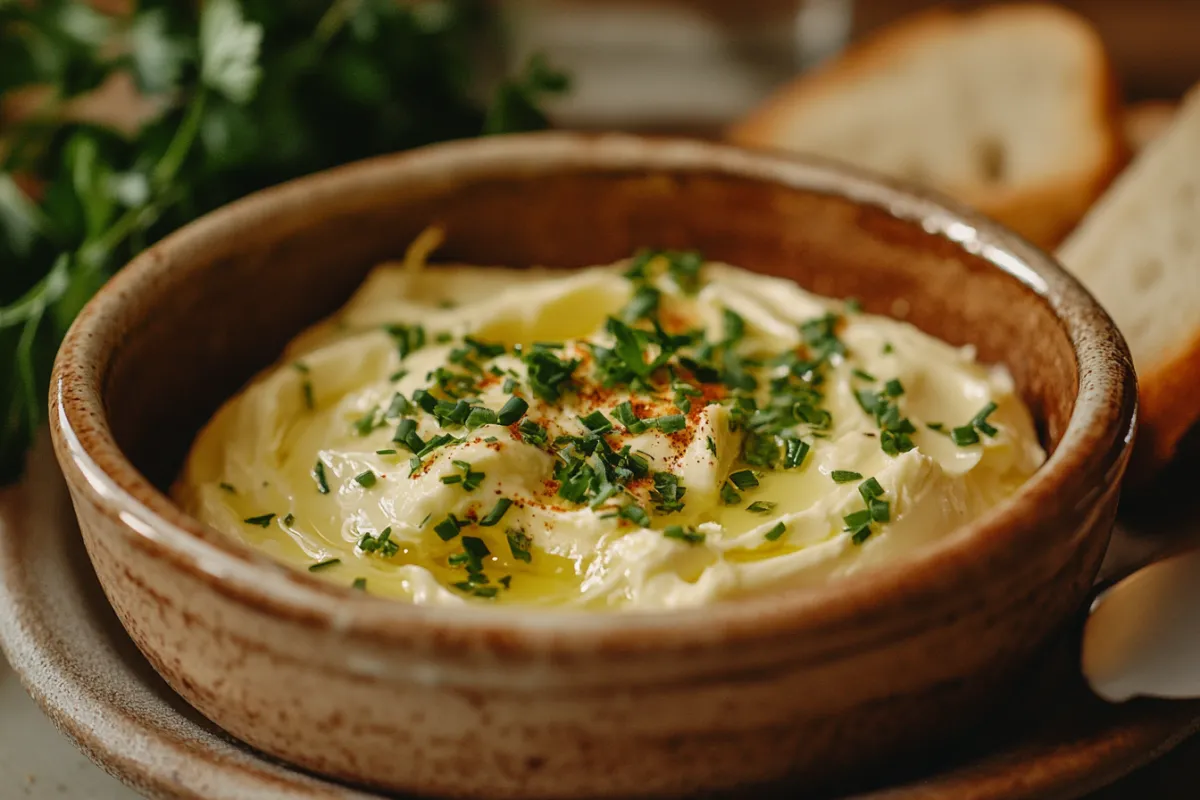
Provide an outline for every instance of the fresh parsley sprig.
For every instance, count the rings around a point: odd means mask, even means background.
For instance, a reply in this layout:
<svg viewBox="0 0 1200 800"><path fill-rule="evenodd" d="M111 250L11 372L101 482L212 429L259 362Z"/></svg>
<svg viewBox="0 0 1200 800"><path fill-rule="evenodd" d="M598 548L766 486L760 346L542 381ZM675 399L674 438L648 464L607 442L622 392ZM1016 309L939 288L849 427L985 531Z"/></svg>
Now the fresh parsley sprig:
<svg viewBox="0 0 1200 800"><path fill-rule="evenodd" d="M487 23L487 5L479 0L403 3L392 0L206 0L202 4L140 0L126 13L106 15L81 0L40 0L36 3L0 2L0 106L35 87L34 104L0 130L0 483L15 479L43 410L51 363L62 335L84 303L114 271L150 244L203 213L260 188L355 159L454 138L544 127L541 99L567 89L567 78L536 57L518 78L501 84L489 109L477 103L470 80L473 47ZM145 101L145 116L125 126L80 119L73 101L121 74L131 75Z"/></svg>

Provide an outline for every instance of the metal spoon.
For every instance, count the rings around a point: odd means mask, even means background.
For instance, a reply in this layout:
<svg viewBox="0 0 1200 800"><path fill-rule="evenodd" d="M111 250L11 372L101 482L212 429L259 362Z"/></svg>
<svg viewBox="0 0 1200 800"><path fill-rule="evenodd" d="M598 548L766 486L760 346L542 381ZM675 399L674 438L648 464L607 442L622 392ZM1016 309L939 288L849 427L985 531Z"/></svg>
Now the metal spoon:
<svg viewBox="0 0 1200 800"><path fill-rule="evenodd" d="M1140 696L1180 699L1200 697L1200 549L1189 549L1137 569L1101 592L1093 602L1083 633L1082 668L1084 676L1095 693L1114 703ZM1145 554L1129 553L1129 537L1124 537L1125 552L1120 551L1121 539L1113 541L1118 546L1114 561L1140 560L1144 564Z"/></svg>

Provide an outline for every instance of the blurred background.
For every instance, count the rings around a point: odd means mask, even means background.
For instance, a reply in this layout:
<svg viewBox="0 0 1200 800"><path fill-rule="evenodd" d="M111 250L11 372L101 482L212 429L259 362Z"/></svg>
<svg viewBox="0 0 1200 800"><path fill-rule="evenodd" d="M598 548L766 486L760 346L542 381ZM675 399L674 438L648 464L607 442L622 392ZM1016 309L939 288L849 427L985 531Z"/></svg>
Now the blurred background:
<svg viewBox="0 0 1200 800"><path fill-rule="evenodd" d="M637 127L706 132L748 111L774 87L841 49L847 42L915 11L932 7L969 8L990 4L978 1L936 2L921 0L519 0L499 4L508 35L507 59L514 65L532 51L540 50L574 77L574 92L554 107L556 121L578 127ZM1103 38L1119 70L1126 101L1177 97L1200 77L1200 3L1187 0L1071 0L1059 3L1087 17Z"/></svg>

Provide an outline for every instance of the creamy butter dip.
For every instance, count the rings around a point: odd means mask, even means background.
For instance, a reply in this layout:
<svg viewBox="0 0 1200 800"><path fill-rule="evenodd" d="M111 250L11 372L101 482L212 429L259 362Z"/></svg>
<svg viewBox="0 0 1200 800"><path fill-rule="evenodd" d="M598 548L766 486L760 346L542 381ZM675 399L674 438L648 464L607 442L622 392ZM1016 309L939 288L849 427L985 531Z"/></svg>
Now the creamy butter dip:
<svg viewBox="0 0 1200 800"><path fill-rule="evenodd" d="M976 364L971 348L955 348L902 322L862 313L854 305L813 296L791 283L678 252L645 252L615 265L568 272L423 265L418 251L404 263L379 266L340 312L297 337L277 363L222 407L198 437L173 494L184 508L206 523L283 561L333 582L420 604L496 603L630 609L697 606L748 593L821 582L904 557L980 515L1014 491L1045 460L1029 416L1004 368Z"/></svg>

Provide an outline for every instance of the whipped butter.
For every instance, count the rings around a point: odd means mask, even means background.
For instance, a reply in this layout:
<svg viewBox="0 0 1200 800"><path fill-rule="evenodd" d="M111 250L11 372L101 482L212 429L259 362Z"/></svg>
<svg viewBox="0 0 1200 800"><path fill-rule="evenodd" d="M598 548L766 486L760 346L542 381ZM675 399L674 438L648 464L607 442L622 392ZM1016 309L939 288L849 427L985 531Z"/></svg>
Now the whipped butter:
<svg viewBox="0 0 1200 800"><path fill-rule="evenodd" d="M297 337L278 362L222 407L197 438L173 494L186 510L217 529L326 580L414 603L448 605L479 603L637 609L696 606L751 593L822 582L904 557L970 521L1012 493L1044 460L1030 417L1005 369L977 364L970 348L955 348L907 324L807 293L791 282L705 261L696 253L645 252L618 264L568 272L422 265L420 257L376 268L341 312Z"/></svg>

